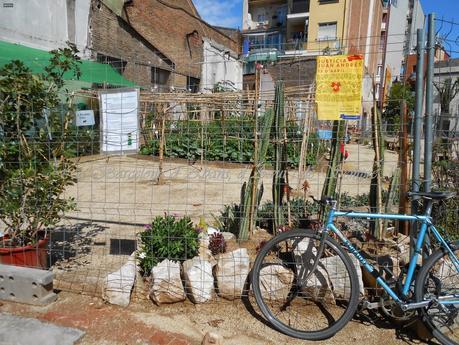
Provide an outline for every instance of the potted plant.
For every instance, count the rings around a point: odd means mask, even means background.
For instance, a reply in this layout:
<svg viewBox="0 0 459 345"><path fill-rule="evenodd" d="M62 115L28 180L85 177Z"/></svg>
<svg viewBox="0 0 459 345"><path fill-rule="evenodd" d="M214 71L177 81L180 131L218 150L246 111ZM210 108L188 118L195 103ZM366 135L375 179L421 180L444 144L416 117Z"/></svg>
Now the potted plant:
<svg viewBox="0 0 459 345"><path fill-rule="evenodd" d="M41 74L35 74L20 61L13 61L0 68L0 241L0 263L45 268L47 264L47 246L49 229L61 219L62 213L74 207L73 200L63 198L62 194L68 186L75 182L75 164L66 158L67 139L70 129L72 98L67 96L63 89L65 73L72 73L77 79L80 75L76 48L71 47L52 51L49 63ZM67 102L67 111L61 104Z"/></svg>

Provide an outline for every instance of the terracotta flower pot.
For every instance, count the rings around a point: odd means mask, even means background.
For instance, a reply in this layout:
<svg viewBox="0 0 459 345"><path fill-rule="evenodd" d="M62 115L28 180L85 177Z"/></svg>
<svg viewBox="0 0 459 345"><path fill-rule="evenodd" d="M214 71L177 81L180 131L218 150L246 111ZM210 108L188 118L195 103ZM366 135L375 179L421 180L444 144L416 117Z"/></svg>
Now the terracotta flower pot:
<svg viewBox="0 0 459 345"><path fill-rule="evenodd" d="M40 240L35 244L22 247L13 247L9 248L0 246L0 263L2 264L36 268L43 269L47 269L47 263L48 249L47 251L48 238ZM5 237L2 239L6 239ZM0 241L1 244L1 238Z"/></svg>

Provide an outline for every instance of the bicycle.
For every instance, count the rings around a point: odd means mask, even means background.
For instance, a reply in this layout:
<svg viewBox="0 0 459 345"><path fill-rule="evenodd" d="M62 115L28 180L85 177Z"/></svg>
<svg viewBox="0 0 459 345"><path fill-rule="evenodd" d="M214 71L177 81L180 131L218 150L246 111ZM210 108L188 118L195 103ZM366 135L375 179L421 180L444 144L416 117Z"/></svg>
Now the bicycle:
<svg viewBox="0 0 459 345"><path fill-rule="evenodd" d="M419 312L424 322L432 332L433 336L443 344L459 344L459 242L446 241L432 222L431 214L433 203L453 197L456 193L434 192L430 193L412 192L410 196L425 200L426 207L423 215L378 214L349 211L337 211L336 206L337 202L330 198L324 198L319 202L330 209L325 227L318 230L308 230L300 229L287 231L279 234L266 243L259 251L252 270L252 287L256 301L263 315L275 329L289 336L306 340L323 340L331 337L344 327L353 317L359 305L360 289L357 271L361 266L372 276L388 296L400 313ZM397 279L396 283L387 281L381 272L366 260L363 256L334 224L336 217L393 220L415 222L421 225L406 272ZM438 241L438 246L419 269L418 263L427 233Z"/></svg>

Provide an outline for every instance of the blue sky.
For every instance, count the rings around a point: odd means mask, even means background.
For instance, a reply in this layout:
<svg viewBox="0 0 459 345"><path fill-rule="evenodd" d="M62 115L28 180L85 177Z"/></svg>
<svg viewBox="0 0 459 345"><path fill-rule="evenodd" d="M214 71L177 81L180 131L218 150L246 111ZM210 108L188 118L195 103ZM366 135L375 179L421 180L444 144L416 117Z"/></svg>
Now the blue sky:
<svg viewBox="0 0 459 345"><path fill-rule="evenodd" d="M200 14L205 20L214 25L226 26L236 28L241 27L242 17L242 0L193 0ZM425 13L436 12L439 18L444 17L444 19L459 21L459 0L421 0L422 5Z"/></svg>
<svg viewBox="0 0 459 345"><path fill-rule="evenodd" d="M197 8L199 13L202 18L211 24L214 25L226 27L240 28L242 25L242 6L243 0L192 0Z"/></svg>
<svg viewBox="0 0 459 345"><path fill-rule="evenodd" d="M427 14L434 12L438 20L436 22L436 30L439 31L439 36L444 38L443 43L445 48L453 57L457 57L459 54L459 0L421 0L424 12ZM458 23L454 25L446 21ZM442 24L442 19L444 20Z"/></svg>

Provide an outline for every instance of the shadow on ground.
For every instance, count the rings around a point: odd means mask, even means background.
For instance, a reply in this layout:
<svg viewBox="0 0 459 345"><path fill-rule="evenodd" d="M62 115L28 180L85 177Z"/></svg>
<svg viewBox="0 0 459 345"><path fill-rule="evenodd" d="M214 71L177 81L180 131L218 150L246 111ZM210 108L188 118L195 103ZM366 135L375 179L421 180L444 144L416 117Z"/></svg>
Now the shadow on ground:
<svg viewBox="0 0 459 345"><path fill-rule="evenodd" d="M48 261L50 266L55 265L57 261L67 260L81 254L88 254L91 250L95 236L109 228L90 222L61 226L54 229L50 232L50 238L48 250L49 250L49 257Z"/></svg>

